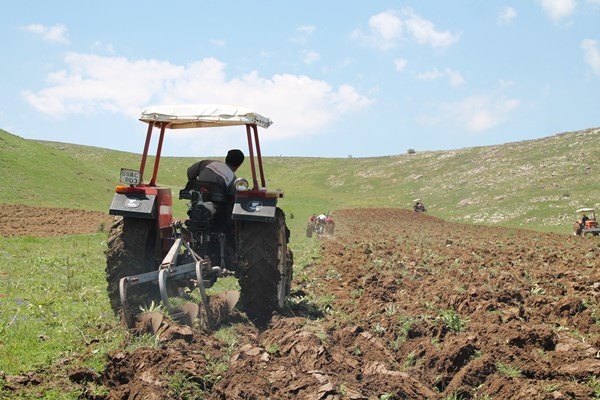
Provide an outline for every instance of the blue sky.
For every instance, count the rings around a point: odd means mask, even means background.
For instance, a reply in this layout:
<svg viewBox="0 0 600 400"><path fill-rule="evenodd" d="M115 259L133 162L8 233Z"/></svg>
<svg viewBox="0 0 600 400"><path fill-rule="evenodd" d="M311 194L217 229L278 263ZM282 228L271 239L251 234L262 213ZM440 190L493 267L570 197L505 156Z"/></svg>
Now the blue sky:
<svg viewBox="0 0 600 400"><path fill-rule="evenodd" d="M505 143L545 137L564 132L600 126L600 0L438 1L216 1L54 1L21 0L4 3L0 29L1 73L0 128L24 138L74 143L141 153L146 130L138 118L144 106L166 104L223 103L247 107L275 121L269 129L261 131L261 149L266 156L359 157L405 154L409 148L417 151L446 150ZM246 148L244 128L175 132L166 139L163 154L174 156L221 155L230 147Z"/></svg>

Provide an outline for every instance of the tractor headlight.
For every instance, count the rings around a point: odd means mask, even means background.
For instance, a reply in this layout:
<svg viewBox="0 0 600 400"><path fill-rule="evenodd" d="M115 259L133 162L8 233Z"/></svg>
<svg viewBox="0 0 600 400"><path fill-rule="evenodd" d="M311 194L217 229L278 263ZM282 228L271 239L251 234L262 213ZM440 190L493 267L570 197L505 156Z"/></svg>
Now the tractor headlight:
<svg viewBox="0 0 600 400"><path fill-rule="evenodd" d="M248 190L249 186L247 179L243 178L237 178L234 184L236 191L244 191Z"/></svg>

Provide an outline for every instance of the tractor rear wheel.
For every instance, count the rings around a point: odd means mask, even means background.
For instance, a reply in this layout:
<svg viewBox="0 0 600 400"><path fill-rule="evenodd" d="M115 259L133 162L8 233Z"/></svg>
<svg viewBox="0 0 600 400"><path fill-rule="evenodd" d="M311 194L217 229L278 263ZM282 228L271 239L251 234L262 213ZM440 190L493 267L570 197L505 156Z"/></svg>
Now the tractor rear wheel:
<svg viewBox="0 0 600 400"><path fill-rule="evenodd" d="M259 325L265 325L270 321L273 311L284 306L285 296L289 294L291 286L293 261L293 255L287 246L289 238L289 231L286 226L284 212L277 207L274 222L238 221L238 252L240 268L239 275L239 282L241 290L241 302L244 310L250 319Z"/></svg>
<svg viewBox="0 0 600 400"><path fill-rule="evenodd" d="M158 267L153 262L154 249L156 241L154 235L156 221L147 219L116 217L108 236L106 253L106 275L108 296L113 312L117 315L121 314L121 302L119 288L119 282L122 277L136 275L154 270ZM130 288L127 294L130 311L134 313L129 317L134 317L139 311L139 307L147 305L152 300L160 300L160 293L155 285L144 284ZM125 321L129 326L132 321Z"/></svg>

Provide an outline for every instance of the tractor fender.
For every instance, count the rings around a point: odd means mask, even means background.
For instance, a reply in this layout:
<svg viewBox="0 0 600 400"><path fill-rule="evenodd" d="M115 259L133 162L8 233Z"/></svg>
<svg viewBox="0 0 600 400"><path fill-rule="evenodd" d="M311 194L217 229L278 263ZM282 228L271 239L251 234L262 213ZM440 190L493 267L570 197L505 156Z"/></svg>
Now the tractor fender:
<svg viewBox="0 0 600 400"><path fill-rule="evenodd" d="M277 206L277 197L236 197L235 203L233 208L232 217L233 220L241 220L254 221L271 222L275 221L275 214Z"/></svg>
<svg viewBox="0 0 600 400"><path fill-rule="evenodd" d="M117 215L127 217L133 217L147 219L156 219L157 213L155 205L157 196L143 193L115 193L114 197L109 210L109 215Z"/></svg>

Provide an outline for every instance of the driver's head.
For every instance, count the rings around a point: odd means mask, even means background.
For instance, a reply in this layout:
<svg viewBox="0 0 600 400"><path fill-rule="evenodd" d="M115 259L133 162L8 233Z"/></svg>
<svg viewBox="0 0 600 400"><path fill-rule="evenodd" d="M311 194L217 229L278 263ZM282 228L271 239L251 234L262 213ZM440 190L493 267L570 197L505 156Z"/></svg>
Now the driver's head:
<svg viewBox="0 0 600 400"><path fill-rule="evenodd" d="M230 167L233 171L237 170L239 166L243 163L244 159L244 155L242 151L238 149L233 149L228 151L225 161Z"/></svg>

